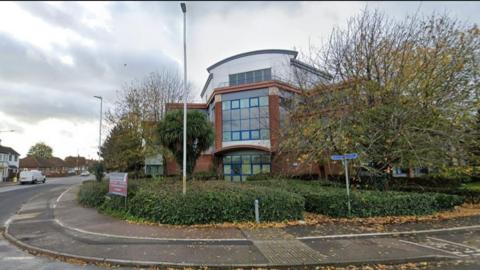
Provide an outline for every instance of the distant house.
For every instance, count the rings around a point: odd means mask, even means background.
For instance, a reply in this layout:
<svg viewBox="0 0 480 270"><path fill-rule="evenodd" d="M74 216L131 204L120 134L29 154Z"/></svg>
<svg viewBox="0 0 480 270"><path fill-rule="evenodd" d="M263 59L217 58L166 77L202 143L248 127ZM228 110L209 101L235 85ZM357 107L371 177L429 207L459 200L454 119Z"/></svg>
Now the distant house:
<svg viewBox="0 0 480 270"><path fill-rule="evenodd" d="M3 181L12 181L14 177L18 174L19 170L19 158L20 154L13 149L9 147L0 145L0 180Z"/></svg>
<svg viewBox="0 0 480 270"><path fill-rule="evenodd" d="M20 170L24 171L33 170L39 170L48 177L63 176L67 175L68 168L64 161L57 157L47 158L49 159L38 157L32 156L28 156L20 160Z"/></svg>

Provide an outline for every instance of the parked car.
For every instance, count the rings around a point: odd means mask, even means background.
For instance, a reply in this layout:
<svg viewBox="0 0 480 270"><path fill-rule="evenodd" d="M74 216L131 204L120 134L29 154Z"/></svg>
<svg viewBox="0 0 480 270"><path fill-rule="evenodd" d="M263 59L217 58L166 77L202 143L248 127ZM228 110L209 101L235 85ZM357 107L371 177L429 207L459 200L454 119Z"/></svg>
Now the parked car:
<svg viewBox="0 0 480 270"><path fill-rule="evenodd" d="M20 184L29 183L35 184L39 182L45 183L46 181L46 176L43 175L41 171L36 170L32 170L30 171L24 171L20 172L20 176L19 178Z"/></svg>
<svg viewBox="0 0 480 270"><path fill-rule="evenodd" d="M81 171L83 172L79 175L84 176L88 176L91 174L87 171Z"/></svg>

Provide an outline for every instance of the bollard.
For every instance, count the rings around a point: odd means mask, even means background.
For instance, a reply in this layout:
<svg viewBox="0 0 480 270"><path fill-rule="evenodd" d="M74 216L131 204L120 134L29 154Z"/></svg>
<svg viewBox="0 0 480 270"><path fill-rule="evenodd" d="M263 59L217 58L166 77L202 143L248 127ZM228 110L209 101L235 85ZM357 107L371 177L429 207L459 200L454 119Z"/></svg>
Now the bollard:
<svg viewBox="0 0 480 270"><path fill-rule="evenodd" d="M257 198L254 202L255 213L255 217L256 223L259 223L260 222L259 215L259 202Z"/></svg>

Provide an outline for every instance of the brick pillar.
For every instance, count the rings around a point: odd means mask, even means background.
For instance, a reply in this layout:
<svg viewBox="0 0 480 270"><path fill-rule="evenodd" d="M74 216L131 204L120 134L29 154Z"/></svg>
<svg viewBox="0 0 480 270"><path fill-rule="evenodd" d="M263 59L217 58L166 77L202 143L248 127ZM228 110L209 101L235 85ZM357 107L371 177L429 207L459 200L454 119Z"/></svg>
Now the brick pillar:
<svg viewBox="0 0 480 270"><path fill-rule="evenodd" d="M280 115L279 104L280 100L278 94L278 88L270 88L269 91L269 114L270 136L271 151L275 153L278 149L280 126Z"/></svg>
<svg viewBox="0 0 480 270"><path fill-rule="evenodd" d="M215 143L214 147L215 151L219 151L222 147L222 134L223 136L222 127L222 108L221 95L217 94L214 101L215 103L215 121L214 125L215 133Z"/></svg>

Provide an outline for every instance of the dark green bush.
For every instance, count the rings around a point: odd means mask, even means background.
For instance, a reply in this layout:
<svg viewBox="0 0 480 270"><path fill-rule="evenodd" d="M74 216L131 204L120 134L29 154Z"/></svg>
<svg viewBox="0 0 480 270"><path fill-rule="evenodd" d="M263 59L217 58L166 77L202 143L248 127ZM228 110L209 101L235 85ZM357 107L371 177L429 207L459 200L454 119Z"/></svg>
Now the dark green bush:
<svg viewBox="0 0 480 270"><path fill-rule="evenodd" d="M452 195L433 193L416 193L396 192L364 191L352 190L351 194L352 216L362 217L381 216L416 215L422 215L450 209L463 202L463 197ZM253 184L258 185L276 187L302 195L305 199L305 208L307 211L326 215L334 217L343 217L348 215L347 197L345 188L341 188L322 186L321 182L291 181L278 181L268 181L252 182Z"/></svg>
<svg viewBox="0 0 480 270"><path fill-rule="evenodd" d="M276 176L274 174L270 173L257 173L259 174L254 174L247 177L247 181L257 181L270 180L276 178Z"/></svg>
<svg viewBox="0 0 480 270"><path fill-rule="evenodd" d="M435 188L456 188L460 187L464 179L461 177L447 177L436 175L429 175L427 176L410 178L404 177L406 178L393 178L388 185L392 188L404 186L415 186Z"/></svg>
<svg viewBox="0 0 480 270"><path fill-rule="evenodd" d="M101 205L95 203L95 206L106 212L120 216L126 216L166 224L198 224L247 221L254 221L254 200L258 198L260 205L260 221L277 221L302 219L304 208L304 198L296 194L276 189L246 185L221 181L195 182L189 182L186 196L181 194L181 182L164 181L139 180L129 182L127 210L124 206L124 198L119 196L110 196L111 199L103 200Z"/></svg>
<svg viewBox="0 0 480 270"><path fill-rule="evenodd" d="M103 204L104 200L105 200L105 196L108 191L108 182L102 182L86 181L82 183L82 184L78 193L78 200L80 204L89 207L98 207Z"/></svg>
<svg viewBox="0 0 480 270"><path fill-rule="evenodd" d="M216 172L214 171L206 171L202 172L196 172L192 174L192 179L197 180L203 181L212 180L216 180L223 179L223 177Z"/></svg>
<svg viewBox="0 0 480 270"><path fill-rule="evenodd" d="M166 185L158 190L146 189L140 189L136 195L129 202L129 214L143 219L166 224L197 224L244 221L254 221L254 199L260 199L260 220L265 221L295 220L303 217L304 201L301 196L280 190L265 188L256 188L239 184L226 183L222 181L207 186L205 182L200 185L190 186L186 195L181 194L180 185L174 184Z"/></svg>

